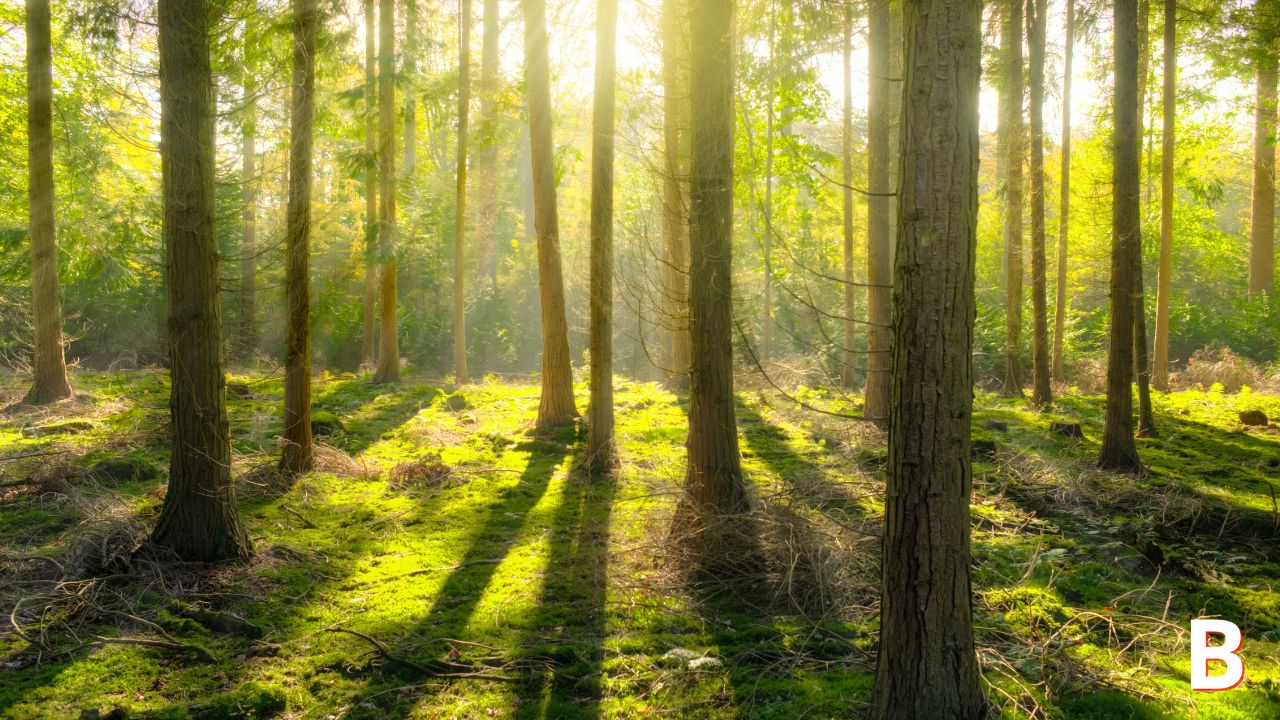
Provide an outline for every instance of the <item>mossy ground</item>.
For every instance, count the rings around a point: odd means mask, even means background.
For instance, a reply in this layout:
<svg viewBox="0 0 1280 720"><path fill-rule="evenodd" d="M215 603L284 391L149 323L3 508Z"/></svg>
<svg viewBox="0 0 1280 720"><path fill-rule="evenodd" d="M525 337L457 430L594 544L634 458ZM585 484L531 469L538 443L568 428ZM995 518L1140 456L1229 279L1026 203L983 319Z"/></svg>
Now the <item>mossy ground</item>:
<svg viewBox="0 0 1280 720"><path fill-rule="evenodd" d="M883 496L884 437L875 429L750 391L740 398L741 445L773 561L768 582L737 598L691 590L674 571L664 540L682 476L685 417L680 400L658 386L619 381L616 401L622 468L612 480L590 480L577 470L579 430L534 434L537 386L491 379L460 389L468 402L448 409L446 389L419 379L381 388L353 375L317 379L315 406L338 417L346 431L323 439L336 450L320 471L284 483L267 471L281 430L279 377L246 375L247 395L229 398L241 504L257 553L248 566L214 569L145 566L92 596L135 619L62 604L42 615L32 601L16 616L29 632L51 628L42 654L7 628L0 638L0 717L76 717L83 710L123 710L133 717L249 717L278 713L294 718L842 718L857 716L869 697L874 658L878 528ZM1255 408L1280 417L1280 399L1249 392L1228 396L1211 389L1156 396L1162 437L1139 442L1151 472L1144 478L1107 476L1092 469L1102 414L1100 398L1068 395L1040 414L1016 400L980 395L974 434L996 442L996 454L975 461L974 544L979 645L989 692L1006 717L1097 718L1280 718L1280 564L1275 497L1280 435L1270 428L1241 428L1235 412ZM158 372L79 375L77 399L46 410L11 408L0 420L0 456L66 451L1 463L4 482L60 466L62 475L38 486L0 489L0 611L46 586L26 575L48 558L66 566L88 530L107 521L147 527L158 510L163 480L123 474L104 483L81 471L106 458L128 457L166 467L167 378ZM1223 615L1244 627L1249 679L1240 690L1209 695L1188 692L1183 628L1198 615ZM211 631L181 615L178 601L238 615L264 629L262 640ZM163 648L107 643L81 647L69 636L158 637L156 624L174 640L206 649L213 662ZM1061 439L1046 430L1055 418L1082 422L1086 440ZM429 673L379 655L368 641L338 629L365 634ZM852 403L816 389L803 397L837 411ZM92 426L42 434L22 430L85 418ZM9 379L3 394L20 398L20 379Z"/></svg>

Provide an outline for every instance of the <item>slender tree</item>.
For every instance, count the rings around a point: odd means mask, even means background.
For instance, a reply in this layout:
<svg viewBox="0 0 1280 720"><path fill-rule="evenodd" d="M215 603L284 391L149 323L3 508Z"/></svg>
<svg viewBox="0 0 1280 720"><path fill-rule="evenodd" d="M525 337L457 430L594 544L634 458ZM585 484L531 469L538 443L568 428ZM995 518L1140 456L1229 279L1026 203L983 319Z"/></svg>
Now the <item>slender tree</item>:
<svg viewBox="0 0 1280 720"><path fill-rule="evenodd" d="M761 360L767 362L771 356L774 319L772 291L773 274L772 261L772 241L774 233L773 219L774 149L776 115L775 66L776 56L778 11L771 1L768 14L768 50L765 94L766 118L764 172L765 190L762 210L764 230L762 241L763 271L763 290L762 297L763 307L762 330L758 353Z"/></svg>
<svg viewBox="0 0 1280 720"><path fill-rule="evenodd" d="M1045 90L1045 57L1047 14L1047 0L1027 0L1027 22L1029 57L1030 192L1031 210L1031 250L1033 325L1033 368L1032 403L1038 407L1051 403L1049 340L1047 308L1045 190L1043 109Z"/></svg>
<svg viewBox="0 0 1280 720"><path fill-rule="evenodd" d="M1105 469L1136 472L1142 469L1134 440L1132 389L1134 367L1134 318L1136 285L1133 273L1137 266L1132 256L1140 251L1140 181L1138 97L1138 16L1136 0L1116 0L1114 7L1114 79L1113 110L1114 116L1113 162L1114 192L1112 216L1112 252L1110 294L1110 344L1107 375L1108 385L1104 432L1099 463Z"/></svg>
<svg viewBox="0 0 1280 720"><path fill-rule="evenodd" d="M483 0L483 30L481 68L479 82L480 110L479 135L475 156L478 203L476 218L476 247L479 257L479 282L496 289L497 275L497 105L499 91L498 56L500 13L498 0Z"/></svg>
<svg viewBox="0 0 1280 720"><path fill-rule="evenodd" d="M617 0L598 0L593 126L591 201L590 350L591 367L587 457L589 468L597 474L616 465L612 379L612 305L614 146Z"/></svg>
<svg viewBox="0 0 1280 720"><path fill-rule="evenodd" d="M311 425L311 362L309 255L312 176L313 112L316 37L318 24L316 0L292 0L294 37L292 75L292 99L290 117L289 193L286 223L286 304L288 311L285 348L285 387L284 442L280 468L291 473L307 472L313 468L313 447Z"/></svg>
<svg viewBox="0 0 1280 720"><path fill-rule="evenodd" d="M26 403L43 404L69 397L72 391L67 379L63 348L61 302L59 293L54 201L52 114L51 14L48 0L26 0L27 56L29 237L32 268L32 311L34 328L32 385L25 398Z"/></svg>
<svg viewBox="0 0 1280 720"><path fill-rule="evenodd" d="M457 120L457 151L456 174L455 231L453 266L454 363L456 383L460 385L468 381L466 342L465 280L467 154L470 99L470 42L471 0L461 0L459 12L459 74Z"/></svg>
<svg viewBox="0 0 1280 720"><path fill-rule="evenodd" d="M1002 10L1001 32L1002 90L1000 95L999 128L1002 166L1004 170L1005 197L1003 230L1006 272L1006 336L1004 392L1010 395L1021 395L1023 384L1021 345L1023 278L1023 162L1024 155L1022 23L1023 19L1022 0L1005 0Z"/></svg>
<svg viewBox="0 0 1280 720"><path fill-rule="evenodd" d="M379 293L380 325L377 368L373 379L378 383L399 382L400 374L397 317L397 265L395 251L396 231L395 122L395 0L379 0L379 142L378 151L379 173L379 192L378 249L380 264ZM406 143L406 155L411 154L413 143Z"/></svg>
<svg viewBox="0 0 1280 720"><path fill-rule="evenodd" d="M688 87L688 42L686 7L680 0L664 0L662 7L663 138L665 167L662 180L664 255L663 313L668 331L665 337L667 370L671 383L678 388L687 386L690 361L690 348L688 310L689 280L689 236L687 178L690 101Z"/></svg>
<svg viewBox="0 0 1280 720"><path fill-rule="evenodd" d="M1135 374L1138 392L1139 408L1136 432L1138 437L1157 437L1158 433L1155 423L1150 388L1151 366L1148 341L1145 295L1145 277L1141 235L1141 223L1139 222L1138 250L1131 255L1134 266L1132 277L1134 298L1133 331ZM1150 62L1149 24L1150 18L1150 0L1138 0L1138 95L1139 109L1137 131L1139 142L1139 156L1141 159L1147 95L1146 91ZM1147 185L1147 197L1151 194L1150 181ZM1141 194L1139 198L1139 208L1144 201ZM1149 147L1148 143L1148 158L1152 157Z"/></svg>
<svg viewBox="0 0 1280 720"><path fill-rule="evenodd" d="M906 0L904 20L905 53L896 274L888 481L886 497L879 649L871 716L878 719L919 718L981 719L989 715L981 687L972 627L969 497L971 492L970 427L972 408L972 337L975 320L975 267L979 154L978 105L982 0Z"/></svg>
<svg viewBox="0 0 1280 720"><path fill-rule="evenodd" d="M1256 58L1256 91L1253 177L1252 181L1249 270L1249 294L1254 295L1267 292L1272 288L1274 272L1275 194L1275 137L1277 125L1277 56L1275 50L1263 49Z"/></svg>
<svg viewBox="0 0 1280 720"><path fill-rule="evenodd" d="M363 328L360 364L373 367L375 362L376 309L378 294L377 270L378 264L378 208L377 185L378 176L377 120L376 48L377 26L375 20L375 0L364 0L365 22L365 84L364 88L365 114L364 145L366 168L364 185L365 197L364 238L364 289Z"/></svg>
<svg viewBox="0 0 1280 720"><path fill-rule="evenodd" d="M252 11L246 18L244 29L242 75L243 116L241 130L242 180L242 229L240 249L240 286L239 351L242 357L249 358L258 347L256 296L257 255L256 220L258 184L256 162L257 89L256 64L254 60L255 46L259 41Z"/></svg>
<svg viewBox="0 0 1280 720"><path fill-rule="evenodd" d="M1063 64L1061 165L1060 198L1058 221L1056 291L1052 368L1053 380L1065 383L1064 340L1066 325L1067 287L1071 157L1071 87L1075 21L1075 0L1066 0L1065 34Z"/></svg>
<svg viewBox="0 0 1280 720"><path fill-rule="evenodd" d="M867 199L867 221L868 343L867 374L863 415L881 424L888 420L889 410L892 334L890 330L893 280L891 263L893 228L893 199L887 196L893 191L891 174L893 139L892 96L896 89L892 57L893 51L892 36L896 30L890 0L872 0L868 7L868 106L867 155L868 189L872 194Z"/></svg>
<svg viewBox="0 0 1280 720"><path fill-rule="evenodd" d="M219 561L248 558L253 550L238 513L230 473L230 444L224 392L223 354L218 287L218 250L214 224L214 111L209 32L212 12L207 0L159 0L158 10L163 228L169 308L168 332L169 342L171 442L169 487L151 541L188 561Z"/></svg>
<svg viewBox="0 0 1280 720"><path fill-rule="evenodd" d="M1173 235L1175 127L1176 106L1176 0L1164 0L1163 53L1161 192L1160 215L1161 219L1155 339L1152 385L1164 393L1169 390L1168 364Z"/></svg>
<svg viewBox="0 0 1280 720"><path fill-rule="evenodd" d="M523 0L525 19L526 86L528 99L534 202L534 215L537 238L543 341L541 398L536 424L541 428L568 425L577 414L573 394L559 238L552 130L549 63L545 0Z"/></svg>
<svg viewBox="0 0 1280 720"><path fill-rule="evenodd" d="M842 125L842 163L843 177L842 210L843 270L844 350L841 371L841 383L846 388L853 387L856 353L854 346L856 325L855 316L855 298L853 212L853 112L852 78L853 28L853 6L847 3L843 9L843 100Z"/></svg>

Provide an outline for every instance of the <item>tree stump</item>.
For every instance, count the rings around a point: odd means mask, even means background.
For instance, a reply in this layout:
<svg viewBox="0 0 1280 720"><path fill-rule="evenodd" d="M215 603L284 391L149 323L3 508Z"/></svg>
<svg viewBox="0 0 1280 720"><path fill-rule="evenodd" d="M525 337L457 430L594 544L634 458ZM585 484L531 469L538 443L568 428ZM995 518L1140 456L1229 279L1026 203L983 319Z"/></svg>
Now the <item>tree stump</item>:
<svg viewBox="0 0 1280 720"><path fill-rule="evenodd" d="M1262 410L1254 410L1248 410L1239 412L1239 419L1242 424L1248 426L1266 426L1270 423L1267 416Z"/></svg>
<svg viewBox="0 0 1280 720"><path fill-rule="evenodd" d="M1052 433L1068 438L1074 439L1083 440L1085 436L1081 424L1072 422L1060 421L1054 421L1051 425L1050 429Z"/></svg>

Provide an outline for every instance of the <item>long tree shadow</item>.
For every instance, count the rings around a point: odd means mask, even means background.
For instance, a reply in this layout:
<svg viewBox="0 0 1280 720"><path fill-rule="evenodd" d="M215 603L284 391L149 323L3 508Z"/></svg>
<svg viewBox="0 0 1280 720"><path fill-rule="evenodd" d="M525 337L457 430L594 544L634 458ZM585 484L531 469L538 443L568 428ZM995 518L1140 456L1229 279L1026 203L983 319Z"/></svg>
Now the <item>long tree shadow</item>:
<svg viewBox="0 0 1280 720"><path fill-rule="evenodd" d="M313 410L332 412L343 424L345 432L324 440L354 456L362 452L378 441L383 435L404 425L444 394L439 388L413 383L385 386L373 385L362 379L351 379L320 387L313 402Z"/></svg>

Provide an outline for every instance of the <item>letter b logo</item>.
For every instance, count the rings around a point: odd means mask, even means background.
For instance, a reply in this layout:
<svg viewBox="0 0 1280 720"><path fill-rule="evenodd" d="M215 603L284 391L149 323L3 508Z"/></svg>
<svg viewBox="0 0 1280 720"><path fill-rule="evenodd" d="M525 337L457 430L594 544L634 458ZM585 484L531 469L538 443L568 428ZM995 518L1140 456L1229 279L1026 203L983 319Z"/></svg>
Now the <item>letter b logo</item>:
<svg viewBox="0 0 1280 720"><path fill-rule="evenodd" d="M1198 691L1217 691L1233 689L1243 681L1245 674L1245 666L1242 658L1237 654L1242 644L1242 633L1233 622L1219 619L1192 619L1191 624L1191 648L1190 677L1191 689ZM1212 659L1226 664L1226 671L1218 675L1209 675L1209 663ZM1221 645L1210 645L1208 640L1212 634L1224 637Z"/></svg>

